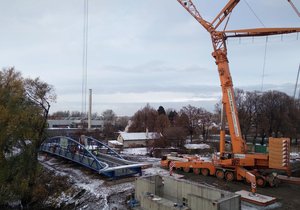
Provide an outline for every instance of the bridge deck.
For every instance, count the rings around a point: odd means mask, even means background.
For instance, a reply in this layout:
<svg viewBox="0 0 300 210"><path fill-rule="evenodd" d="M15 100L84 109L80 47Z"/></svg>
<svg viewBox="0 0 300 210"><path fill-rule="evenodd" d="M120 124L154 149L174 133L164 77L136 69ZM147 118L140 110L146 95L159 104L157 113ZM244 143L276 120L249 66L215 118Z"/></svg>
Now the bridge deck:
<svg viewBox="0 0 300 210"><path fill-rule="evenodd" d="M103 143L98 140L91 137L83 137L78 141L66 136L57 136L48 139L41 145L40 150L47 153L61 157L82 165L95 171L100 174L113 178L118 178L126 176L132 176L137 174L142 175L142 168L146 166L146 164L138 163L126 160L123 158L115 151L107 145Z"/></svg>

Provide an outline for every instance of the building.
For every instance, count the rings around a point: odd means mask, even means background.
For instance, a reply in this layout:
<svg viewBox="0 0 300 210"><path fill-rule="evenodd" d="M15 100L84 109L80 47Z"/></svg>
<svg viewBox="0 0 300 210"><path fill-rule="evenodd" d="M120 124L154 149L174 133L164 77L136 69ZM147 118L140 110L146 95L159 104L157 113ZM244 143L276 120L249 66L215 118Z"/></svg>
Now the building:
<svg viewBox="0 0 300 210"><path fill-rule="evenodd" d="M159 139L161 136L159 133L155 132L136 132L134 133L120 132L118 138L117 136L117 141L121 143L122 143L124 148L129 147L141 147L146 146L153 143L154 141Z"/></svg>
<svg viewBox="0 0 300 210"><path fill-rule="evenodd" d="M69 118L69 119L51 120L47 120L48 126L48 128L82 128L82 125L87 125L88 124L88 120L85 119L83 120L79 118ZM91 120L91 127L93 128L102 130L104 125L104 121L101 119L95 119ZM86 127L88 126L84 126Z"/></svg>
<svg viewBox="0 0 300 210"><path fill-rule="evenodd" d="M135 200L139 202L141 209L149 210L151 209L174 210L178 209L179 210L241 210L241 204L240 195L226 191L189 181L175 178L171 176L163 176L155 175L153 176L146 176L136 179L135 184Z"/></svg>

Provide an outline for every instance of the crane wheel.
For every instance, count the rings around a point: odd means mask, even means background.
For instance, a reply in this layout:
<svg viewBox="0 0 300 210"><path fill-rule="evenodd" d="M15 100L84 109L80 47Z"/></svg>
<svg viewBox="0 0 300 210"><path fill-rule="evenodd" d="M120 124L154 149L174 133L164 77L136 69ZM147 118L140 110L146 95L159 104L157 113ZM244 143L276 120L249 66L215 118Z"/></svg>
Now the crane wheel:
<svg viewBox="0 0 300 210"><path fill-rule="evenodd" d="M204 176L208 176L209 174L209 169L205 168L202 168L201 170L201 174Z"/></svg>
<svg viewBox="0 0 300 210"><path fill-rule="evenodd" d="M198 168L193 168L193 173L197 175L201 174L200 173L200 169Z"/></svg>
<svg viewBox="0 0 300 210"><path fill-rule="evenodd" d="M190 168L188 167L184 167L183 170L184 172L189 173L190 172Z"/></svg>
<svg viewBox="0 0 300 210"><path fill-rule="evenodd" d="M267 182L268 182L271 187L277 187L279 185L280 181L277 177L272 175L273 174L271 174L267 176L266 181Z"/></svg>
<svg viewBox="0 0 300 210"><path fill-rule="evenodd" d="M232 171L229 171L225 172L225 179L228 181L233 181L234 179L234 173Z"/></svg>
<svg viewBox="0 0 300 210"><path fill-rule="evenodd" d="M224 177L225 175L223 170L217 170L215 174L218 179L224 179Z"/></svg>
<svg viewBox="0 0 300 210"><path fill-rule="evenodd" d="M262 176L258 176L256 179L256 182L257 186L261 187L265 187L266 183L266 181Z"/></svg>

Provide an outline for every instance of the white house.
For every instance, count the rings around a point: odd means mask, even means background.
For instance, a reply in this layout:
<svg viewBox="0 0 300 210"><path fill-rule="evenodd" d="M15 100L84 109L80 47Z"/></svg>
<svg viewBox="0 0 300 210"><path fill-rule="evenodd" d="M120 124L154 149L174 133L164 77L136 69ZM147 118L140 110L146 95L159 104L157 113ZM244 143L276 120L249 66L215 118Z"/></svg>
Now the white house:
<svg viewBox="0 0 300 210"><path fill-rule="evenodd" d="M136 132L134 133L120 132L118 137L117 140L119 142L123 144L124 148L129 147L137 147L146 146L149 144L154 143L152 142L160 138L161 136L159 133L155 132Z"/></svg>

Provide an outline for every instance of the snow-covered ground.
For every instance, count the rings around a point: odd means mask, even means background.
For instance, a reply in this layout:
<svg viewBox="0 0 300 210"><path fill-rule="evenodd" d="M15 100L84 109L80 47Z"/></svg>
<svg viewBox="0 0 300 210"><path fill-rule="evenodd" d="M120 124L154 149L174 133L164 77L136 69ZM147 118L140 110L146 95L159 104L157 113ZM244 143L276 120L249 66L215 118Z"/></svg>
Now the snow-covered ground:
<svg viewBox="0 0 300 210"><path fill-rule="evenodd" d="M186 144L184 145L186 149L208 149L211 147L207 144Z"/></svg>
<svg viewBox="0 0 300 210"><path fill-rule="evenodd" d="M134 179L126 179L119 181L108 181L102 176L76 165L64 160L48 156L47 160L43 155L39 156L39 160L43 166L49 170L54 172L56 176L67 176L71 184L72 182L72 189L50 198L47 200L46 204L53 205L58 208L68 205L74 205L78 209L90 210L97 209L109 210L115 208L119 210L127 209L125 202L127 197L134 191ZM153 175L157 174L164 175L168 175L170 171L160 168L160 159L146 156L147 152L146 148L132 148L130 149L125 149L122 153L122 155L133 161L147 163L153 167L151 167L143 170L143 175Z"/></svg>
<svg viewBox="0 0 300 210"><path fill-rule="evenodd" d="M147 153L147 148L143 147L141 148L125 148L121 153L121 154L126 155L141 155L145 156Z"/></svg>
<svg viewBox="0 0 300 210"><path fill-rule="evenodd" d="M52 158L45 160L43 156L40 156L40 161L45 168L55 172L57 176L67 176L72 184L73 185L72 190L69 190L60 194L55 197L50 197L47 202L53 204L57 207L61 207L70 204L74 205L78 209L86 210L95 209L102 209L107 210L114 209L122 210L128 209L125 202L127 197L134 191L134 179L128 179L120 182L108 181L103 177L99 175L77 166L66 161L61 161L60 159ZM121 155L133 161L149 163L152 167L143 170L143 175L147 176L150 175L169 175L169 171L160 167L160 158L147 157L147 148L129 148L123 151ZM257 207L242 202L242 210L253 210ZM299 153L291 154L291 158L299 159ZM183 177L179 175L173 172L173 176ZM271 207L278 207L278 202ZM260 208L263 209L273 209L271 208Z"/></svg>
<svg viewBox="0 0 300 210"><path fill-rule="evenodd" d="M39 158L43 166L52 171L54 171L57 176L66 176L69 178L69 182L73 184L72 188L54 197L50 197L47 201L46 204L54 206L58 208L68 205L72 205L76 206L76 209L87 209L85 210L94 209L99 209L108 210L114 208L121 209L127 209L125 204L125 200L127 196L131 194L134 190L134 182L130 181L131 182L115 183L112 181L109 182L99 175L92 172L86 172L83 168L79 167L78 168L71 165L67 162L63 161L53 158L46 160L42 157Z"/></svg>
<svg viewBox="0 0 300 210"><path fill-rule="evenodd" d="M290 155L290 159L293 160L300 160L300 153L295 152L291 152Z"/></svg>

